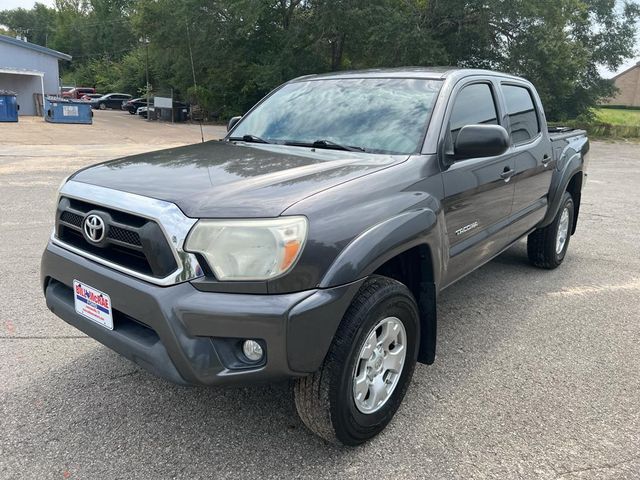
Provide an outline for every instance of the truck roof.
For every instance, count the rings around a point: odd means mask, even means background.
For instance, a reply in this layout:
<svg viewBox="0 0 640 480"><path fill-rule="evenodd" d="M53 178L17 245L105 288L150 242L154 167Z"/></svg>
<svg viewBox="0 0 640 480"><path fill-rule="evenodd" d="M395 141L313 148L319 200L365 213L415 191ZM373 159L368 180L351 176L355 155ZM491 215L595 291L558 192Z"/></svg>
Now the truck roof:
<svg viewBox="0 0 640 480"><path fill-rule="evenodd" d="M292 81L316 79L362 78L407 78L444 79L450 77L455 77L462 78L468 76L482 75L493 76L500 76L514 79L525 80L520 77L500 72L483 69L478 69L462 68L450 66L435 66L433 67L407 67L355 70L309 75L296 78Z"/></svg>

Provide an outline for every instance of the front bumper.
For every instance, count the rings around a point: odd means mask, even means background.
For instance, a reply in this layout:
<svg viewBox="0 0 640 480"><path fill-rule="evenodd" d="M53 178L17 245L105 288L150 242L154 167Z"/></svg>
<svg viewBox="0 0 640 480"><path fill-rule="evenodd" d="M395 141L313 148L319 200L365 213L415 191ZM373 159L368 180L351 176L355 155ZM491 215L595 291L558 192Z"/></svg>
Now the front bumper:
<svg viewBox="0 0 640 480"><path fill-rule="evenodd" d="M319 369L340 321L363 280L337 287L276 295L236 294L201 292L187 282L168 287L156 286L103 266L49 242L42 258L41 277L48 308L65 321L154 374L179 384L212 385L268 381L304 375ZM114 330L105 329L75 312L72 286L74 278L110 295L114 317ZM257 339L266 347L266 361L259 365L243 365L235 351L241 339Z"/></svg>

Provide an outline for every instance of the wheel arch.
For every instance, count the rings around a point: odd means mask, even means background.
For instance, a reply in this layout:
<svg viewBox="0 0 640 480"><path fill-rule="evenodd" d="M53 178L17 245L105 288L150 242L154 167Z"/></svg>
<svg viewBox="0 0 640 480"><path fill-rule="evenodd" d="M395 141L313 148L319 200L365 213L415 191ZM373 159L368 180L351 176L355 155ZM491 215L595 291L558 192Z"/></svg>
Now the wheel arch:
<svg viewBox="0 0 640 480"><path fill-rule="evenodd" d="M426 208L421 208L404 212L371 228L352 241L341 253L321 281L320 287L329 287L355 281L374 274L386 276L405 284L414 296L419 308L421 329L418 362L431 364L435 358L437 323L436 296L442 275L443 263L442 257L443 235L443 213Z"/></svg>
<svg viewBox="0 0 640 480"><path fill-rule="evenodd" d="M554 155L557 159L556 168L552 178L548 196L548 209L544 218L537 227L545 227L553 221L560 207L564 192L569 191L572 195L576 208L571 233L574 233L577 225L578 211L583 183L590 153L590 143L585 132L562 139L552 140L552 146L554 150Z"/></svg>
<svg viewBox="0 0 640 480"><path fill-rule="evenodd" d="M402 252L387 261L376 269L373 274L388 277L403 283L412 293L418 305L420 317L420 343L418 357L420 363L430 364L434 362L437 338L437 330L436 285L434 281L433 257L431 247L427 244L421 244Z"/></svg>
<svg viewBox="0 0 640 480"><path fill-rule="evenodd" d="M352 240L341 252L321 279L319 287L324 288L346 284L371 275L386 263L396 257L414 248L423 245L423 251L428 251L432 268L432 280L437 286L442 276L442 267L441 248L443 236L442 227L443 223L443 212L436 214L433 210L426 208L419 208L403 212L373 226Z"/></svg>
<svg viewBox="0 0 640 480"><path fill-rule="evenodd" d="M583 169L583 163L579 154L576 154L569 162L565 169L555 174L549 191L549 200L547 212L543 220L538 227L545 227L553 222L560 207L564 192L569 191L570 185L574 192L579 195L582 187ZM572 192L573 199L576 204L576 198ZM573 229L575 231L575 219Z"/></svg>

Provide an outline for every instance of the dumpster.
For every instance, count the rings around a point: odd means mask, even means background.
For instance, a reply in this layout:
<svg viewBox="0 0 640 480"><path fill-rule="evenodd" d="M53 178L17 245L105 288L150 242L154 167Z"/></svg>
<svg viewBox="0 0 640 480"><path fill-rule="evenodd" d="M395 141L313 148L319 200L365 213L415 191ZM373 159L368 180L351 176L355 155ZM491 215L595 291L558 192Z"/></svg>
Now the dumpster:
<svg viewBox="0 0 640 480"><path fill-rule="evenodd" d="M0 122L18 122L18 112L19 108L16 97L16 93L9 91L4 90L0 90Z"/></svg>
<svg viewBox="0 0 640 480"><path fill-rule="evenodd" d="M188 120L189 118L189 110L187 106L178 106L180 107L176 107L175 114L175 121L180 122L184 122Z"/></svg>
<svg viewBox="0 0 640 480"><path fill-rule="evenodd" d="M163 121L171 122L172 118L171 116L172 114L172 110L168 108L161 108L155 107L155 109L158 113L158 117L157 118Z"/></svg>
<svg viewBox="0 0 640 480"><path fill-rule="evenodd" d="M55 97L47 97L45 100L45 121L53 123L80 124L92 124L92 120L93 114L90 103L86 102Z"/></svg>

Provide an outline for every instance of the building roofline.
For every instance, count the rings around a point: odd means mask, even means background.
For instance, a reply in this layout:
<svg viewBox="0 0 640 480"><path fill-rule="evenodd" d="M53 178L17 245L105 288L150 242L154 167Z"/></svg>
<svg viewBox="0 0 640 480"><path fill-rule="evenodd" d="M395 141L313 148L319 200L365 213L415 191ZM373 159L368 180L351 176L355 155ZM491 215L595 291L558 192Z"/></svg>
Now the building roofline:
<svg viewBox="0 0 640 480"><path fill-rule="evenodd" d="M28 42L23 41L12 37L0 34L0 42L2 42L10 44L28 49L63 60L71 61L72 57L73 56L52 49Z"/></svg>
<svg viewBox="0 0 640 480"><path fill-rule="evenodd" d="M0 73L16 75L20 75L35 76L44 77L44 72L34 70L14 68L4 68L0 67Z"/></svg>
<svg viewBox="0 0 640 480"><path fill-rule="evenodd" d="M614 80L623 75L627 73L636 68L639 68L640 66L640 61L637 62L637 63L633 65L621 72L614 76L610 78L610 80Z"/></svg>

